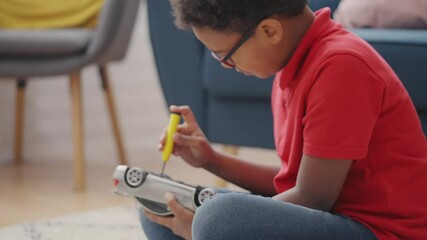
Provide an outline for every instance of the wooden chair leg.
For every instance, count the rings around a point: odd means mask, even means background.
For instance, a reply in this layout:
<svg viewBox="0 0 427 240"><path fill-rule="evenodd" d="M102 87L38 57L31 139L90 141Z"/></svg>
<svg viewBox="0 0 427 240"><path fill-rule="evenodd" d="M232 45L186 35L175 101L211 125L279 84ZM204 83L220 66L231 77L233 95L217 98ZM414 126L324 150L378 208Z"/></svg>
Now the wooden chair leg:
<svg viewBox="0 0 427 240"><path fill-rule="evenodd" d="M17 84L16 100L15 121L15 128L14 151L14 159L16 164L21 164L22 162L23 137L24 127L24 116L25 96L26 80L24 79L18 79Z"/></svg>
<svg viewBox="0 0 427 240"><path fill-rule="evenodd" d="M101 78L102 84L106 99L108 107L115 140L117 147L119 164L127 165L127 160L123 142L120 128L119 121L117 116L115 103L111 85L110 82L110 78L107 70L107 66L99 66L99 71Z"/></svg>
<svg viewBox="0 0 427 240"><path fill-rule="evenodd" d="M234 155L236 156L238 153L238 149L240 149L236 146L230 145L224 145L223 147L223 151L229 154ZM215 186L221 188L225 188L228 182L223 179L218 177L215 181Z"/></svg>
<svg viewBox="0 0 427 240"><path fill-rule="evenodd" d="M85 171L84 148L84 130L83 121L82 100L81 81L79 72L74 72L70 74L70 81L72 109L72 130L74 150L74 186L75 190L80 191L85 190Z"/></svg>

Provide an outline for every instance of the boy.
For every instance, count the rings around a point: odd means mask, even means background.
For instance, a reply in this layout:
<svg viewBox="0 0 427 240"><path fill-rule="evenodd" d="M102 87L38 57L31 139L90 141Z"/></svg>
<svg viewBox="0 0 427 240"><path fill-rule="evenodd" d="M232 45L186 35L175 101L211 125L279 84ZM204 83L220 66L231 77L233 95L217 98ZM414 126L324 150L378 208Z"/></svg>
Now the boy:
<svg viewBox="0 0 427 240"><path fill-rule="evenodd" d="M427 142L413 104L398 78L384 60L364 41L348 32L330 18L330 9L323 9L314 13L308 8L305 0L171 0L177 25L181 28L191 28L197 37L226 68L234 68L243 74L266 78L276 73L272 93L272 106L276 149L282 164L280 169L251 164L215 151L210 145L197 123L190 109L185 106L170 106L171 111L180 112L185 120L174 137L174 154L181 157L192 166L201 167L239 186L263 196L241 193L218 194L193 213L180 206L171 193L165 196L175 216L166 218L146 213L141 216L142 226L150 239L307 239L423 239L427 232ZM164 141L163 137L160 146L161 151Z"/></svg>

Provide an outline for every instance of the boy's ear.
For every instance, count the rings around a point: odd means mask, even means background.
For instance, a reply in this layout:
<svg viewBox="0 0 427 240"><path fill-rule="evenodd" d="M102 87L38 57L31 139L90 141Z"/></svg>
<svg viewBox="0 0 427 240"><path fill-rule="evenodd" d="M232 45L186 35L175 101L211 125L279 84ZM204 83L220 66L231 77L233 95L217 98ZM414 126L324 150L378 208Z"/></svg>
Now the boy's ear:
<svg viewBox="0 0 427 240"><path fill-rule="evenodd" d="M260 28L264 37L266 37L270 43L276 44L276 43L280 42L283 36L283 30L282 24L279 20L272 18L267 18L260 23Z"/></svg>

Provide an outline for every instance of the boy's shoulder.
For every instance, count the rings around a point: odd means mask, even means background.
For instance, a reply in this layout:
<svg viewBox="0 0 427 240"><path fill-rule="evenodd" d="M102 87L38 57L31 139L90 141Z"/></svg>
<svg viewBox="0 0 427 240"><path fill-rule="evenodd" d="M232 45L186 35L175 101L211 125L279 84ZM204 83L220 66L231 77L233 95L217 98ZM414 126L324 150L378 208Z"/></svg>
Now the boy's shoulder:
<svg viewBox="0 0 427 240"><path fill-rule="evenodd" d="M330 55L341 54L353 54L357 56L362 56L365 54L369 55L375 51L366 41L352 33L342 28L335 31L323 37L318 39L313 45L317 45L312 49L317 49L318 53L322 53L327 56Z"/></svg>
<svg viewBox="0 0 427 240"><path fill-rule="evenodd" d="M364 40L358 36L354 34L343 28L337 28L332 30L329 34L326 34L318 38L314 41L309 53L316 62L321 63L333 58L336 61L340 61L340 59L348 59L348 58L363 62L369 65L384 65L384 62L382 61L380 56L372 46Z"/></svg>
<svg viewBox="0 0 427 240"><path fill-rule="evenodd" d="M375 50L363 39L344 28L343 26L332 19L330 9L322 9L315 12L316 17L312 25L303 38L300 43L301 51L307 51L307 56L311 55L315 59L319 61L338 54L357 57L363 59L377 58Z"/></svg>
<svg viewBox="0 0 427 240"><path fill-rule="evenodd" d="M359 75L362 70L364 78L373 83L383 85L392 80L396 80L396 76L390 67L375 49L371 45L361 38L343 28L336 28L328 33L322 34L322 36L313 41L303 65L305 65L303 70L309 77L309 82L317 81L318 74L328 72L328 76L333 76L337 81L346 77Z"/></svg>

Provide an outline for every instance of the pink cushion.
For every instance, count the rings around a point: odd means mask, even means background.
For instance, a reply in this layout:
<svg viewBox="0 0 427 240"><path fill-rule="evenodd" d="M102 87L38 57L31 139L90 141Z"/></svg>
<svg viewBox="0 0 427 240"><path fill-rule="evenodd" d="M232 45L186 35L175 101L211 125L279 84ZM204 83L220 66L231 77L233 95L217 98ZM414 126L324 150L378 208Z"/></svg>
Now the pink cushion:
<svg viewBox="0 0 427 240"><path fill-rule="evenodd" d="M427 28L427 0L341 0L341 1L337 9L334 13L334 18L348 28L358 28L362 27L379 28Z"/></svg>

